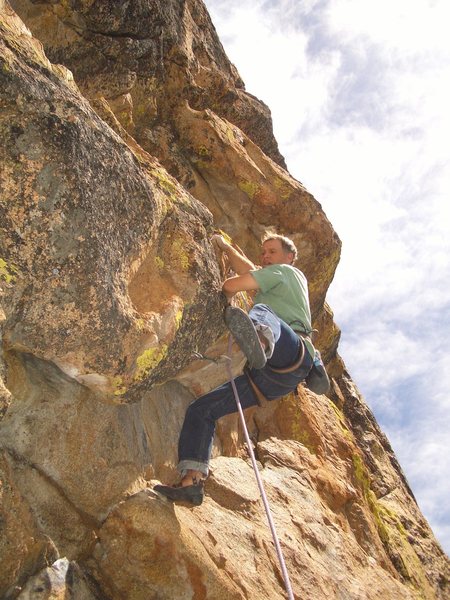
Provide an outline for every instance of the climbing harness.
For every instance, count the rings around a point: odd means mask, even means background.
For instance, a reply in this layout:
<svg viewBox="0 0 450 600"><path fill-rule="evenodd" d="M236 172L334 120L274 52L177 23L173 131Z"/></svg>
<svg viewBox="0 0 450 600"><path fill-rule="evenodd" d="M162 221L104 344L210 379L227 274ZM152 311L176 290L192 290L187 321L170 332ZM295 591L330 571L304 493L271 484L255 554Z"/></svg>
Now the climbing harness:
<svg viewBox="0 0 450 600"><path fill-rule="evenodd" d="M284 368L276 368L272 366L269 366L270 370L276 373L285 374L293 372L299 368L302 364L305 356L305 347L304 343L300 340L300 346L301 346L298 357L294 364Z"/></svg>
<svg viewBox="0 0 450 600"><path fill-rule="evenodd" d="M244 366L244 372L253 391L259 406L263 406L265 402L269 402L265 396L255 382L252 377L250 371L250 370L247 365L245 368Z"/></svg>
<svg viewBox="0 0 450 600"><path fill-rule="evenodd" d="M257 465L254 453L250 439L238 393L234 379L231 366L232 350L232 335L228 336L228 353L227 368L242 426L247 446L264 506L281 568L288 598L288 600L294 600L293 592L280 544L271 513L270 508Z"/></svg>
<svg viewBox="0 0 450 600"><path fill-rule="evenodd" d="M282 374L287 374L296 371L303 363L305 355L305 346L302 342L298 357L292 365L284 368L276 368L267 364L267 369L275 373ZM244 374L245 374L257 400L260 406L267 402L268 400L255 382L252 376L248 363L244 368ZM266 372L266 379L273 381L280 386L284 386L281 382L272 380Z"/></svg>

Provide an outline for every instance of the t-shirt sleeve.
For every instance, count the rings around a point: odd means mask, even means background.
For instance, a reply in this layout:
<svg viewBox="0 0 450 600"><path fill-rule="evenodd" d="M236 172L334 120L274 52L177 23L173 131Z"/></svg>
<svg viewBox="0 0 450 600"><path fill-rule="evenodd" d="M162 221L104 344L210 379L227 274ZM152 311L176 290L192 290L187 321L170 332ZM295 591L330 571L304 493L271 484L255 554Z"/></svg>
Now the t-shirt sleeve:
<svg viewBox="0 0 450 600"><path fill-rule="evenodd" d="M277 265L271 265L258 270L250 271L250 273L254 278L258 284L260 290L264 293L275 287L281 283L283 279L283 275L281 271Z"/></svg>

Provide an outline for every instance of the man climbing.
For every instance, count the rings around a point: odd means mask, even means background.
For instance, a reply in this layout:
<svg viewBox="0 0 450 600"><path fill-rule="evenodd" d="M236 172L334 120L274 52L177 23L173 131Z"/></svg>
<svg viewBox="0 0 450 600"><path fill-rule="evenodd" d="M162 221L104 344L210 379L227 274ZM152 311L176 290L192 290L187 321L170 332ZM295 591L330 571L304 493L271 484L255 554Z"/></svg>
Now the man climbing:
<svg viewBox="0 0 450 600"><path fill-rule="evenodd" d="M243 409L258 404L258 395L262 394L268 400L277 399L296 389L298 385L309 373L313 364L314 348L310 340L311 322L307 282L304 274L293 265L297 257L297 250L291 239L280 235L272 234L265 237L262 244L261 267L257 268L246 256L239 252L220 235L213 236L212 241L228 257L231 267L236 275L225 280L222 289L229 303L238 291L256 291L255 302L248 314L240 308L228 305L224 313L225 321L235 340L247 358L248 364L243 374L234 379ZM181 480L176 486L157 485L153 489L173 501L184 501L198 506L203 500L203 486L207 475L216 422L219 418L237 411L231 383L227 382L192 402L187 410L179 439L178 451Z"/></svg>

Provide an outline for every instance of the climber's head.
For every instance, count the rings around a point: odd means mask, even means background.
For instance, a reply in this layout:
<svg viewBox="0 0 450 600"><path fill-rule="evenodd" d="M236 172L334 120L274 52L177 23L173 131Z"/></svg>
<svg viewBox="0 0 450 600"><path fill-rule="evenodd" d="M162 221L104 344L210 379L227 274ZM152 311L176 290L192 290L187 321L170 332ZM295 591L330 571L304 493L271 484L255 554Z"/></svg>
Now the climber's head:
<svg viewBox="0 0 450 600"><path fill-rule="evenodd" d="M297 258L297 249L293 241L285 236L277 234L266 234L263 239L262 243L261 260L262 267L274 264L293 264Z"/></svg>

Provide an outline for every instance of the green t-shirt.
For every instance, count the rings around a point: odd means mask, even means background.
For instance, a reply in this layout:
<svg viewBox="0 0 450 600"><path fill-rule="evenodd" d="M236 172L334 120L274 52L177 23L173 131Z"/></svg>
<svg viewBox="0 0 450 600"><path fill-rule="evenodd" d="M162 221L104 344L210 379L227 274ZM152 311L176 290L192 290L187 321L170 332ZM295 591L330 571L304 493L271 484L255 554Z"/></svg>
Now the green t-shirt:
<svg viewBox="0 0 450 600"><path fill-rule="evenodd" d="M311 330L311 316L308 293L308 284L305 276L299 269L287 264L275 264L250 272L258 283L259 289L253 302L266 304L282 319L294 329L303 330L309 334ZM314 355L314 346L307 341L306 345L311 355Z"/></svg>

